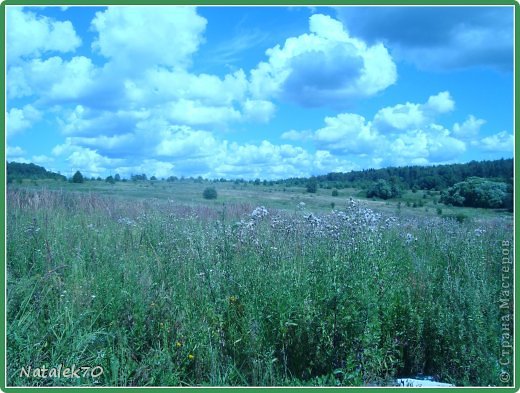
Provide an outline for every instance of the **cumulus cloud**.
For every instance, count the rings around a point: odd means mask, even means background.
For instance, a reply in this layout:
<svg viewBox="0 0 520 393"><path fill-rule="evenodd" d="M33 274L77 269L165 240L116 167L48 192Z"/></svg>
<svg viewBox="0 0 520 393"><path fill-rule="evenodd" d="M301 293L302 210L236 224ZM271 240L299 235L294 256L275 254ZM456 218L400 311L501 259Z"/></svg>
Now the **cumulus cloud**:
<svg viewBox="0 0 520 393"><path fill-rule="evenodd" d="M206 20L197 13L195 7L110 7L104 11L98 12L92 22L92 29L97 34L92 47L107 59L104 65L95 65L90 58L78 55L67 61L56 55L42 59L43 52L31 52L31 56L8 70L7 94L10 99L34 97L40 105L72 103L83 108L88 115L88 121L83 119L81 127L87 134L89 123L92 132L97 132L98 126L108 119L110 124L120 120L119 129L127 129L129 118L116 113L111 117L107 112L149 111L152 116L166 117L175 123L184 123L190 125L212 125L224 128L227 123L237 121L251 121L268 122L276 112L274 104L265 100L255 100L248 98L248 82L243 69L220 77L215 75L190 73L188 69L192 56L203 41ZM75 125L70 125L64 132L71 135ZM68 114L63 113L57 117L63 121ZM75 124L82 119L73 119Z"/></svg>
<svg viewBox="0 0 520 393"><path fill-rule="evenodd" d="M286 140L297 141L305 141L313 138L313 132L310 130L305 130L299 131L292 129L281 134L281 138Z"/></svg>
<svg viewBox="0 0 520 393"><path fill-rule="evenodd" d="M245 119L254 121L262 123L267 123L271 120L275 113L276 109L275 105L271 102L266 100L256 100L246 99L243 104L243 113Z"/></svg>
<svg viewBox="0 0 520 393"><path fill-rule="evenodd" d="M437 115L452 111L455 107L455 103L449 92L444 91L434 95L430 96L425 104L412 103L408 102L404 104L398 104L394 106L380 109L374 117L374 123L378 130L385 132L396 130L403 130L420 127L431 122Z"/></svg>
<svg viewBox="0 0 520 393"><path fill-rule="evenodd" d="M190 64L192 55L196 52L203 39L203 33L207 23L206 19L198 15L194 7L109 7L104 11L98 12L92 22L92 27L99 35L92 45L93 49L112 61L117 63L122 67L126 64L126 68L138 68L149 65L160 65L184 68Z"/></svg>
<svg viewBox="0 0 520 393"><path fill-rule="evenodd" d="M393 84L397 78L396 67L386 48L381 44L368 46L361 40L351 37L339 21L323 14L313 14L309 20L309 33L287 39L283 46L278 45L267 50L268 61L259 63L257 67L251 71L251 84L250 89L254 97L263 98L276 97L297 103L304 106L318 106L325 105L340 107L348 105L352 100L373 95Z"/></svg>
<svg viewBox="0 0 520 393"><path fill-rule="evenodd" d="M38 16L33 13L28 11L24 11L22 7L7 7L6 11L7 17L7 60L8 64L13 64L19 62L22 58L37 57L43 54L51 52L61 52L63 53L72 52L81 45L81 40L77 35L71 22L69 21L57 21L46 17Z"/></svg>
<svg viewBox="0 0 520 393"><path fill-rule="evenodd" d="M383 42L396 58L411 62L423 69L458 69L479 66L490 67L501 70L512 70L513 62L513 7L410 7L342 7L337 9L338 15L352 34L366 40L370 43Z"/></svg>
<svg viewBox="0 0 520 393"><path fill-rule="evenodd" d="M351 113L343 113L324 119L325 126L318 129L309 136L318 150L327 151L339 157L356 157L365 159L369 158L371 163L376 166L387 165L400 165L437 163L450 161L459 157L466 151L466 142L455 137L447 128L435 123L435 118L443 113L452 110L455 104L449 92L442 92L431 96L424 104L406 103L380 109L371 121L357 114ZM287 139L297 139L302 135L296 131L291 131L281 135Z"/></svg>
<svg viewBox="0 0 520 393"><path fill-rule="evenodd" d="M48 103L53 102L77 100L85 96L94 85L99 72L89 58L83 56L73 57L70 61L66 61L56 55L45 60L39 59L32 59L8 70L8 77L7 92L8 98L18 98L35 95L43 102Z"/></svg>
<svg viewBox="0 0 520 393"><path fill-rule="evenodd" d="M42 115L40 111L35 108L31 105L26 105L21 109L17 108L13 108L9 110L6 115L7 133L10 136L17 134L32 126L36 122L40 120Z"/></svg>
<svg viewBox="0 0 520 393"><path fill-rule="evenodd" d="M87 135L96 135L94 136L121 134L128 133L133 131L138 121L148 118L151 114L146 110L126 111L128 110L108 111L93 110L82 105L77 105L73 110L65 112L62 116L58 116L57 120L64 135L72 135L76 136Z"/></svg>
<svg viewBox="0 0 520 393"><path fill-rule="evenodd" d="M483 150L487 152L493 152L508 153L512 154L514 149L514 136L506 131L502 131L498 133L481 139L477 145Z"/></svg>
<svg viewBox="0 0 520 393"><path fill-rule="evenodd" d="M374 150L378 142L379 136L376 130L372 126L370 122L366 122L365 118L357 114L343 113L333 117L325 117L325 127L318 129L315 133L313 138L318 148L344 154L367 154Z"/></svg>
<svg viewBox="0 0 520 393"><path fill-rule="evenodd" d="M121 159L114 159L100 154L94 149L87 148L71 144L69 139L64 144L58 145L53 148L52 153L55 157L63 156L72 170L79 169L84 174L97 177L105 174L115 167L123 163L125 161Z"/></svg>
<svg viewBox="0 0 520 393"><path fill-rule="evenodd" d="M469 115L468 117L462 124L456 123L453 126L453 134L460 138L472 138L476 137L479 133L480 129L486 122L486 121L482 119L477 119L474 115Z"/></svg>
<svg viewBox="0 0 520 393"><path fill-rule="evenodd" d="M24 156L26 153L26 151L22 148L18 146L9 146L9 144L6 148L6 152L7 160L12 160L15 158Z"/></svg>

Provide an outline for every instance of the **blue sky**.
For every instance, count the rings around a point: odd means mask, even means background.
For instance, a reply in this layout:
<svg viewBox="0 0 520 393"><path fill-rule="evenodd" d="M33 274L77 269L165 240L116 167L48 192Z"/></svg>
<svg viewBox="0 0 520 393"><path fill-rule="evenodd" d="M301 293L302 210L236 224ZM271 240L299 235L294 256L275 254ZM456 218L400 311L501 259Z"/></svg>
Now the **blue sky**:
<svg viewBox="0 0 520 393"><path fill-rule="evenodd" d="M61 7L7 7L7 161L32 162L69 175L78 169L88 176L141 173L160 177L189 176L274 179L389 166L427 165L513 157L513 7Z"/></svg>

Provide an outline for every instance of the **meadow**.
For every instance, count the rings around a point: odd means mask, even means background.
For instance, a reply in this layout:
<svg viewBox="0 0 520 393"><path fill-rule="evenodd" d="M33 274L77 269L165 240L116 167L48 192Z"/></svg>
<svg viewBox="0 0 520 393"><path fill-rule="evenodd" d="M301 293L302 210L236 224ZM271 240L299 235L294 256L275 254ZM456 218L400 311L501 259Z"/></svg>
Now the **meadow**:
<svg viewBox="0 0 520 393"><path fill-rule="evenodd" d="M512 285L513 271L503 274L503 254L513 255L513 221L510 213L481 209L443 207L440 214L434 195L420 191L390 202L360 198L358 189L342 190L336 198L323 188L314 195L305 194L304 189L215 183L220 197L210 202L201 197L205 184L153 182L107 184L99 181L76 185L64 182L43 181L8 186L7 200L7 385L78 386L381 386L392 384L397 376L428 375L442 381L464 386L502 386L501 372L512 373L512 365L500 365L506 317L512 317L513 299L502 296L503 285ZM20 373L23 367L100 366L103 374L76 378L28 378Z"/></svg>

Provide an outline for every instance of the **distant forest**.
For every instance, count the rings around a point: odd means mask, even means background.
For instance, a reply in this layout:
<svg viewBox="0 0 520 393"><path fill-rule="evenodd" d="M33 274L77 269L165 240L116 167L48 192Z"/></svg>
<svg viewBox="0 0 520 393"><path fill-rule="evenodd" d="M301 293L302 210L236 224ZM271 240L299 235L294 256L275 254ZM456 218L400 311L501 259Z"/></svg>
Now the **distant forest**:
<svg viewBox="0 0 520 393"><path fill-rule="evenodd" d="M342 188L353 187L366 189L375 182L381 179L399 184L402 188L432 190L443 190L471 177L478 177L513 184L513 159L500 159L491 161L473 161L463 164L452 164L433 166L415 166L391 167L380 169L372 169L342 173L331 173L313 177L320 184L326 183L328 187ZM289 185L302 185L307 183L308 178L290 178L283 182Z"/></svg>
<svg viewBox="0 0 520 393"><path fill-rule="evenodd" d="M34 179L32 180L44 179L67 180L66 177L60 174L48 171L44 167L36 165L32 163L27 163L7 162L7 182L9 183L17 179Z"/></svg>
<svg viewBox="0 0 520 393"><path fill-rule="evenodd" d="M306 178L290 178L282 180L262 182L258 179L248 181L266 185L282 184L286 186L306 186L310 180L317 183L322 188L343 188L352 187L366 189L379 180L384 180L398 185L404 189L444 190L471 177L478 177L513 185L513 159L500 159L491 161L473 161L463 164L452 164L433 166L415 166L393 167L378 169L372 169L342 173L334 173ZM63 175L48 171L43 167L30 163L7 162L7 178L8 182L18 179L44 179L67 180ZM132 175L131 180L137 181L142 180L147 180L147 176L143 174L138 176ZM177 181L177 177L171 176L167 181ZM233 180L237 183L247 182L246 180ZM150 180L156 180L152 173ZM116 174L116 182L121 178ZM192 180L202 181L200 177ZM221 182L226 180L220 178Z"/></svg>

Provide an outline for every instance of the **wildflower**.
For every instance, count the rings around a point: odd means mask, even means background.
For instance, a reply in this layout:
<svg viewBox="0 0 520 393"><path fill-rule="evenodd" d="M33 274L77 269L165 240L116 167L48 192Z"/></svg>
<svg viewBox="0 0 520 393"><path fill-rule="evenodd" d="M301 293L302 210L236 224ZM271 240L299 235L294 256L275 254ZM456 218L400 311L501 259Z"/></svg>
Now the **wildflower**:
<svg viewBox="0 0 520 393"><path fill-rule="evenodd" d="M153 302L149 305L152 307L156 306L155 305L155 303Z"/></svg>
<svg viewBox="0 0 520 393"><path fill-rule="evenodd" d="M194 360L195 358L196 357L192 354L188 354L188 359L190 360Z"/></svg>
<svg viewBox="0 0 520 393"><path fill-rule="evenodd" d="M177 347L178 348L182 347L182 343L178 341L175 343L176 348Z"/></svg>
<svg viewBox="0 0 520 393"><path fill-rule="evenodd" d="M407 244L409 244L415 241L417 241L417 238L412 235L413 234L407 233L405 236L405 240Z"/></svg>
<svg viewBox="0 0 520 393"><path fill-rule="evenodd" d="M256 207L251 214L251 217L254 219L260 219L267 216L268 214L268 213L267 209L263 206L258 206L260 207Z"/></svg>
<svg viewBox="0 0 520 393"><path fill-rule="evenodd" d="M234 296L230 296L229 299L230 302L233 303L237 302L238 298L237 297L233 295Z"/></svg>
<svg viewBox="0 0 520 393"><path fill-rule="evenodd" d="M96 295L91 295L91 298L94 299L96 298Z"/></svg>

